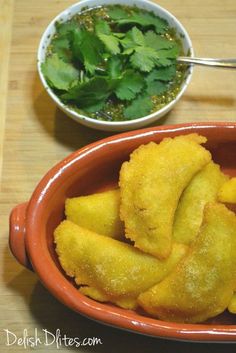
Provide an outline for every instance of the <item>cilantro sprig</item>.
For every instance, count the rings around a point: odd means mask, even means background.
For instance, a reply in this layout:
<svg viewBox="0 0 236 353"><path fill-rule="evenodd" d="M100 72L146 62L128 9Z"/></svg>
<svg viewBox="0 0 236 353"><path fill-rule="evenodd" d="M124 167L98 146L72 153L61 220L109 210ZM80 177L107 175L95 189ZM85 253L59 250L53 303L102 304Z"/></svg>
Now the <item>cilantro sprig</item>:
<svg viewBox="0 0 236 353"><path fill-rule="evenodd" d="M56 23L56 33L50 44L45 61L42 65L42 71L49 85L64 103L74 106L90 115L105 110L108 101L111 108L111 102L122 107L123 119L134 119L150 113L154 107L153 98L165 94L172 86L176 76L176 59L181 49L177 41L169 35L170 30L166 21L147 11L140 10L135 7L122 7L118 5L103 7L107 14L103 17L97 8L85 14L76 16L66 23ZM87 26L88 20L91 25Z"/></svg>
<svg viewBox="0 0 236 353"><path fill-rule="evenodd" d="M164 19L160 18L149 12L142 11L136 8L135 10L130 13L126 12L127 11L122 11L121 12L119 8L114 8L109 11L110 18L120 26L129 25L140 25L141 27L148 28L152 27L155 29L156 33L162 34L166 31L168 27L167 23Z"/></svg>
<svg viewBox="0 0 236 353"><path fill-rule="evenodd" d="M77 80L79 73L77 69L71 64L65 62L61 59L60 59L58 53L57 55L56 53L47 58L47 60L42 65L42 71L50 86L60 90L64 90L67 91L71 86L73 82Z"/></svg>

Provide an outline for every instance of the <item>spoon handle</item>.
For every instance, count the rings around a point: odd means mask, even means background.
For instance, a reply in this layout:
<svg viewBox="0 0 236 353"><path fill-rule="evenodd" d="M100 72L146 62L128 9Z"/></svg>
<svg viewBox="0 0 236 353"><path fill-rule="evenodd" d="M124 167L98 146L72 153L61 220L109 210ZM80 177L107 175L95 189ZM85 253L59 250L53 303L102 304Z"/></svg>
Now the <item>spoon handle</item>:
<svg viewBox="0 0 236 353"><path fill-rule="evenodd" d="M236 69L236 58L228 59L222 59L202 58L184 57L180 57L176 60L180 63L192 64L209 66L214 67L216 67Z"/></svg>

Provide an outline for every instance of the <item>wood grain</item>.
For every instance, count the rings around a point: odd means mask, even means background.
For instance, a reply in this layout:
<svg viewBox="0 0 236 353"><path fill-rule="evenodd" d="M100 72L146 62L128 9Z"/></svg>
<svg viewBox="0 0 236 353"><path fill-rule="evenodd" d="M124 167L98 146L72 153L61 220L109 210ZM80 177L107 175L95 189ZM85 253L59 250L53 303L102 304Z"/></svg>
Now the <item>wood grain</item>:
<svg viewBox="0 0 236 353"><path fill-rule="evenodd" d="M7 103L8 76L9 58L10 49L11 41L12 19L13 11L13 4L14 4L13 0L6 1L0 0L0 23L1 27L0 36L0 98L1 96L0 103L0 190L1 188L2 165L3 161L3 144L5 128L5 123Z"/></svg>
<svg viewBox="0 0 236 353"><path fill-rule="evenodd" d="M3 157L2 189L0 197L0 254L1 262L0 271L1 275L0 286L0 352L26 352L23 346L5 346L6 340L4 329L8 328L20 337L25 327L31 335L36 327L39 331L40 337L44 337L41 329L46 328L53 333L58 327L64 335L75 337L100 337L103 342L102 346L71 348L62 346L60 352L72 351L104 353L130 351L150 353L163 352L199 352L200 347L196 344L172 342L144 337L106 327L75 314L58 302L42 286L35 275L17 264L8 249L8 217L13 206L29 199L34 188L46 171L69 153L91 142L109 135L108 133L94 131L79 125L59 111L48 97L39 80L36 68L36 54L39 41L44 29L56 14L74 2L71 0L0 0L0 76L0 158ZM166 8L179 18L188 31L192 39L196 55L214 57L236 57L236 0L159 0L158 3ZM236 72L195 67L191 84L183 97L174 110L156 124L167 124L198 121L236 121ZM233 346L201 345L201 352L233 352ZM46 346L37 346L35 350L59 352L55 345Z"/></svg>

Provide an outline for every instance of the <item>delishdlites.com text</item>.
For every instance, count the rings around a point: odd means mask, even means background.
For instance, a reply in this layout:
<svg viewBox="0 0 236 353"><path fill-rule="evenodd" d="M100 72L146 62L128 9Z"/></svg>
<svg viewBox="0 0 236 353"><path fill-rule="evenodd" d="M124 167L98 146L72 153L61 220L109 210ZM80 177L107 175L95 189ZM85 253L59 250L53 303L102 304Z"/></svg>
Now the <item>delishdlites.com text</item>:
<svg viewBox="0 0 236 353"><path fill-rule="evenodd" d="M39 329L35 328L32 335L25 327L20 335L15 333L8 329L4 329L5 337L5 346L21 346L25 348L30 347L34 347L42 345L46 346L50 346L55 345L58 349L63 346L66 347L72 346L77 347L102 345L102 341L101 338L95 337L70 337L66 334L62 334L59 328L53 333L46 329Z"/></svg>

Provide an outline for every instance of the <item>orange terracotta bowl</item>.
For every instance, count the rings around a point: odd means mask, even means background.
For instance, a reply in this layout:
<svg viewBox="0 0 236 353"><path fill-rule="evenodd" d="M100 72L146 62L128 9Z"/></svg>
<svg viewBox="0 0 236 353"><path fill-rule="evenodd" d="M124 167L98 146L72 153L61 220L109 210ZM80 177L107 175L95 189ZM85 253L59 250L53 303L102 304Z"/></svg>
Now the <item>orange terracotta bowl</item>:
<svg viewBox="0 0 236 353"><path fill-rule="evenodd" d="M151 318L141 313L119 308L110 304L99 303L80 294L73 282L66 277L58 262L53 243L53 231L64 217L64 205L66 197L73 197L99 191L110 187L118 181L119 170L123 162L128 159L131 152L141 144L151 141L159 142L165 137L172 137L177 135L197 132L208 137L207 147L212 153L214 161L219 163L224 171L230 175L236 175L236 123L201 123L197 124L190 124L150 128L121 134L99 141L81 149L70 155L50 170L38 184L29 202L16 206L11 213L10 222L10 249L19 262L28 268L32 267L42 282L57 299L73 310L90 318L115 327L147 335L166 338L197 341L236 341L236 316L225 313L203 324L185 324L166 322Z"/></svg>

